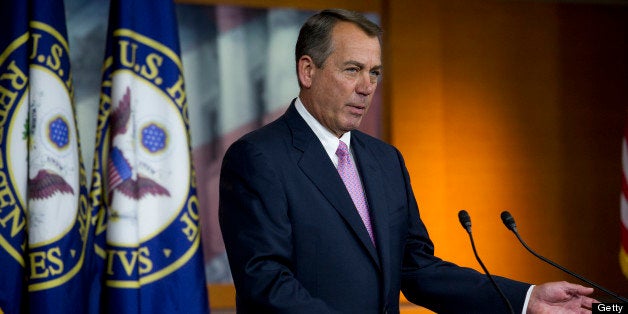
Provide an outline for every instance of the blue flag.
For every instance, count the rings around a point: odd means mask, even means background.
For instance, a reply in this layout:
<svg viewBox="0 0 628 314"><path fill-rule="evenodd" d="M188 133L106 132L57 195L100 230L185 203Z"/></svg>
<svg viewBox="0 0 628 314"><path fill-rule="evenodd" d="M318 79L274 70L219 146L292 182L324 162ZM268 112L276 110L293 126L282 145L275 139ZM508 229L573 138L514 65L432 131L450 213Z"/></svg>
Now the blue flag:
<svg viewBox="0 0 628 314"><path fill-rule="evenodd" d="M92 184L90 195L93 213L97 218L95 248L101 259L99 267L102 273L100 309L107 313L209 313L209 308L200 243L199 212L195 178L192 166L187 105L174 5L171 0L143 0L133 1L111 0L109 25L103 73Z"/></svg>
<svg viewBox="0 0 628 314"><path fill-rule="evenodd" d="M86 266L89 258L90 224L85 173L80 152L80 145L73 102L74 94L72 75L70 65L64 5L63 0L31 0L30 17L29 93L28 194L28 305L31 313L57 313L61 308L65 312L85 313L88 305L88 283L91 276Z"/></svg>
<svg viewBox="0 0 628 314"><path fill-rule="evenodd" d="M26 282L26 208L26 178L28 170L27 150L28 130L28 57L29 53L28 10L28 1L3 1L0 5L0 62L0 268L2 273L0 283L0 313L19 313L24 302Z"/></svg>
<svg viewBox="0 0 628 314"><path fill-rule="evenodd" d="M16 30L13 41L3 39L3 53L0 59L3 121L2 130L2 187L4 195L0 211L3 275L0 307L7 313L17 313L20 304L28 304L21 310L33 313L52 313L60 311L82 313L88 309L88 271L87 266L90 228L85 174L80 153L80 146L73 104L73 86L70 64L63 1L30 0L2 4L2 21L13 25L8 29ZM12 259L24 269L16 269ZM4 299L12 293L16 299Z"/></svg>

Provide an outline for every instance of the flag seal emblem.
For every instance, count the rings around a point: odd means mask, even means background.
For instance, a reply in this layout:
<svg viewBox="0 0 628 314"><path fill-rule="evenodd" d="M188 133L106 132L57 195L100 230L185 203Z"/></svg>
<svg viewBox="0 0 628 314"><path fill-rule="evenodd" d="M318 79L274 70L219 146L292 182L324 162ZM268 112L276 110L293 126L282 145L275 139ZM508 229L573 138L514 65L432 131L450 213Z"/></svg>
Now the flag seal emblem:
<svg viewBox="0 0 628 314"><path fill-rule="evenodd" d="M0 51L0 73L4 74L0 81L0 137L3 141L0 141L0 246L12 258L23 267L26 265L24 257L26 233L26 175L28 171L28 150L27 146L28 132L28 66L27 59L22 57L28 55L28 33L24 33L11 42L4 51Z"/></svg>
<svg viewBox="0 0 628 314"><path fill-rule="evenodd" d="M59 149L67 148L69 142L69 125L64 116L56 116L48 125L48 136L51 142Z"/></svg>
<svg viewBox="0 0 628 314"><path fill-rule="evenodd" d="M30 25L32 50L29 57L30 65L29 77L30 119L29 123L28 200L29 222L28 229L29 291L48 289L61 285L73 278L79 271L83 265L87 248L88 218L84 173L77 153L79 142L72 105L73 91L68 45L63 35L50 25L34 21Z"/></svg>
<svg viewBox="0 0 628 314"><path fill-rule="evenodd" d="M109 119L100 121L98 133L108 128L108 135L100 139L103 148L101 160L108 160L102 164L105 175L107 218L105 275L107 286L118 288L137 288L161 279L185 265L198 251L200 239L198 204L188 142L174 139L188 139L187 107L182 76L182 66L178 55L165 45L128 29L119 29L113 32L113 48L106 57L103 81L103 94L112 96L102 100L101 111L107 112Z"/></svg>

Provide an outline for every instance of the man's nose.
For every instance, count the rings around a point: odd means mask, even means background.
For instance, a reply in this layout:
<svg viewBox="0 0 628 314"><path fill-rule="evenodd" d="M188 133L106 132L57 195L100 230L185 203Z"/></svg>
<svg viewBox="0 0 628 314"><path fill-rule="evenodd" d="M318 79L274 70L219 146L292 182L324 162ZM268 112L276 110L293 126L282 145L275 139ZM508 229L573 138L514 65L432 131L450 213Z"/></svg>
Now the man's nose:
<svg viewBox="0 0 628 314"><path fill-rule="evenodd" d="M377 86L377 77L368 72L367 72L363 74L362 74L356 87L356 92L359 94L366 96L371 95L375 90Z"/></svg>

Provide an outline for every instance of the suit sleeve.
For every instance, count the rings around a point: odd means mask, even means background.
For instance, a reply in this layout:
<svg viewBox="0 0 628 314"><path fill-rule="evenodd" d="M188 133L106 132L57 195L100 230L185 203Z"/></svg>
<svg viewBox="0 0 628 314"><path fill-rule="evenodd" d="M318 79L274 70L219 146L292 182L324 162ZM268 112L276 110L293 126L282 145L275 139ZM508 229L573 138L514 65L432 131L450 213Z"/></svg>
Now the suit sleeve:
<svg viewBox="0 0 628 314"><path fill-rule="evenodd" d="M459 266L434 256L434 246L420 217L417 204L411 187L408 173L401 155L397 152L405 182L407 197L408 218L409 230L404 252L402 272L402 291L408 300L437 312L442 313L508 313L508 309L499 294L485 275L473 269ZM508 279L503 277L493 276L495 280L509 300L515 313L521 313L529 284Z"/></svg>
<svg viewBox="0 0 628 314"><path fill-rule="evenodd" d="M219 219L236 290L236 301L239 313L317 313L334 313L322 300L313 298L293 275L291 226L288 204L281 180L271 161L270 156L266 156L251 143L241 140L230 147L223 160L220 182Z"/></svg>

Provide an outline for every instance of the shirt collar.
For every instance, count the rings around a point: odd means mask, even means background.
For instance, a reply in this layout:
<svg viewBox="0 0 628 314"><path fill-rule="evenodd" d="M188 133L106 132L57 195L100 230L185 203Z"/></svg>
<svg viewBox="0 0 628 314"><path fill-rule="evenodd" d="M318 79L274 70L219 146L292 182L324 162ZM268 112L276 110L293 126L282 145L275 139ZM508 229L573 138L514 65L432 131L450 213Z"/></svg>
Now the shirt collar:
<svg viewBox="0 0 628 314"><path fill-rule="evenodd" d="M299 98L297 98L295 102L295 106L297 110L302 117L315 134L323 146L325 150L334 164L337 165L337 160L336 151L341 139L348 147L351 153L351 133L350 131L343 134L339 140L330 130L325 127L313 116L307 110Z"/></svg>

